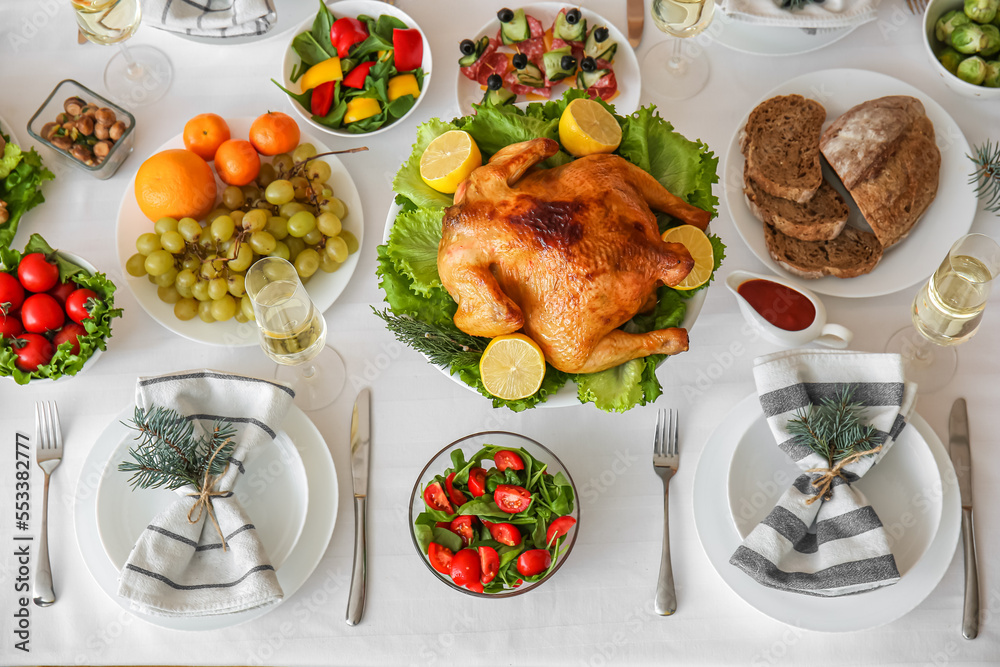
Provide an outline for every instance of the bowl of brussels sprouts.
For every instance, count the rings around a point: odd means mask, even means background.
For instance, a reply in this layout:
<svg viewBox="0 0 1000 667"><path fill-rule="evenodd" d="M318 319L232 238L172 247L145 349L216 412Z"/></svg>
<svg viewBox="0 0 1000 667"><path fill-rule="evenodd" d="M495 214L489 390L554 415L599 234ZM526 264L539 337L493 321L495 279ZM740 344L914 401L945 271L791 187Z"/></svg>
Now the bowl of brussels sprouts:
<svg viewBox="0 0 1000 667"><path fill-rule="evenodd" d="M937 70L950 89L964 96L981 99L1000 99L1000 0L931 0L924 13L925 47Z"/></svg>

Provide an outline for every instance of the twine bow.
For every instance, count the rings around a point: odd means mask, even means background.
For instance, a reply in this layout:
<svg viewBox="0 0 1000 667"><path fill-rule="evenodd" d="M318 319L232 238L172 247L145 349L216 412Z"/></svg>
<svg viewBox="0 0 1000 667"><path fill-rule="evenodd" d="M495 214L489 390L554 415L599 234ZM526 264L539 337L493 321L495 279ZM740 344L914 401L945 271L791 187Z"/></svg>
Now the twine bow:
<svg viewBox="0 0 1000 667"><path fill-rule="evenodd" d="M871 449L854 452L841 460L831 468L812 468L804 471L808 473L822 473L819 477L810 483L817 488L816 494L805 501L807 506L812 504L821 496L824 501L829 500L832 495L832 487L834 479L838 477L848 481L846 476L843 472L844 467L866 456L874 454L882 449L881 444Z"/></svg>
<svg viewBox="0 0 1000 667"><path fill-rule="evenodd" d="M214 497L226 495L227 492L214 490L214 486L225 474L229 466L229 462L226 463L226 467L221 474L213 478L210 474L211 467L217 454L228 444L230 440L226 440L215 449L206 466L202 483L197 493L186 494L197 499L189 510L187 517L190 524L194 524L201 520L203 514L206 510L220 537L223 550L228 550L225 538L215 515L211 500ZM198 513L194 516L196 509Z"/></svg>

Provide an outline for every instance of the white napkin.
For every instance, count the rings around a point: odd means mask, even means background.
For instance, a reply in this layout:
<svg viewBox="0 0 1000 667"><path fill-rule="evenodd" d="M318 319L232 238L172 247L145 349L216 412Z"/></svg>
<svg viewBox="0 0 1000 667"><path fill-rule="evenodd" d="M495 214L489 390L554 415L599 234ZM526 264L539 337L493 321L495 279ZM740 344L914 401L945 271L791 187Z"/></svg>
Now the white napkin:
<svg viewBox="0 0 1000 667"><path fill-rule="evenodd" d="M143 0L143 10L145 21L154 27L172 32L196 36L220 38L262 35L268 32L278 19L272 0Z"/></svg>
<svg viewBox="0 0 1000 667"><path fill-rule="evenodd" d="M797 349L755 359L754 375L762 408L779 447L803 470L828 468L828 462L789 433L786 425L810 404L817 405L825 398L839 396L847 384L853 388L853 400L865 406L864 421L877 429L882 450L843 466L847 479L834 478L830 499L806 503L818 492L812 483L820 474L804 472L792 484L765 519L752 530L729 561L759 582L777 589L820 596L836 596L860 592L895 583L900 577L881 522L863 494L851 485L886 455L904 427L916 401L916 384L905 382L901 356L889 354L871 354L848 351Z"/></svg>
<svg viewBox="0 0 1000 667"><path fill-rule="evenodd" d="M200 370L138 379L135 404L145 410L154 405L171 408L195 422L195 434L201 429L211 429L215 420L230 421L236 428L236 445L228 469L213 487L228 494L212 498L212 506L227 547L223 551L218 530L204 511L200 520L192 524L187 516L196 499L187 495L195 491L190 485L177 490L179 497L168 509L152 519L133 549L120 575L118 594L132 602L132 607L146 613L169 616L202 616L235 613L280 601L283 593L255 527L231 492L239 475L245 474L243 463L249 450L274 437L295 394L285 385L266 380L208 370Z"/></svg>
<svg viewBox="0 0 1000 667"><path fill-rule="evenodd" d="M767 26L805 28L819 28L828 29L858 26L876 19L879 0L826 0L819 4L812 2L799 9L792 10L780 8L773 0L721 0L718 8L734 20Z"/></svg>

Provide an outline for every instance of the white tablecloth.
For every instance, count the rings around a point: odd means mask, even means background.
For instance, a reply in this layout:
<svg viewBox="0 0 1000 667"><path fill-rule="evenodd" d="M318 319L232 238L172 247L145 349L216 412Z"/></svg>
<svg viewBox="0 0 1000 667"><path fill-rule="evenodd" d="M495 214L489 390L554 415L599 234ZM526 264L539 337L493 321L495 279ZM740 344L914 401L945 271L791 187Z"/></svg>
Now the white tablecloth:
<svg viewBox="0 0 1000 667"><path fill-rule="evenodd" d="M135 152L113 178L103 182L62 166L45 191L47 202L24 218L14 246L21 247L32 231L87 258L122 286L116 301L125 308L107 352L86 375L53 385L0 383L0 434L6 459L0 489L0 664L477 664L835 664L962 664L1000 661L1000 504L987 499L1000 484L1000 467L989 461L1000 446L993 422L1000 397L1000 305L994 295L978 336L959 349L960 373L943 391L921 397L917 409L944 439L952 400L967 396L972 426L981 586L985 622L977 641L961 638L962 574L961 548L937 589L909 615L882 627L845 636L796 630L760 614L729 590L707 560L696 533L691 500L694 475L706 439L728 410L752 391L751 359L778 348L739 333L742 321L732 296L719 284L710 290L687 351L660 370L665 392L655 405L681 410L681 470L672 483L671 532L679 610L672 618L652 613L662 527L661 485L649 464L654 405L617 416L585 406L514 413L492 410L488 402L434 371L418 354L397 344L368 309L382 300L375 278L375 251L391 199L390 178L409 151L417 121L456 114L457 41L472 35L503 3L401 0L398 5L417 19L431 40L436 67L425 101L412 118L378 137L341 142L373 149L347 158L365 205L365 238L358 270L343 296L326 312L330 343L344 354L350 378L348 388L329 410L311 415L332 450L340 481L340 510L331 546L310 580L285 604L251 623L211 633L187 633L155 627L124 612L100 591L82 560L73 525L74 494L94 492L78 478L95 436L133 399L135 376L206 367L267 375L273 366L257 348L224 349L192 343L163 329L147 316L124 285L114 243L116 211L130 178L142 161L198 112L251 117L271 108L291 112L289 101L273 84L289 34L256 44L223 47L194 43L144 27L132 41L168 51L176 76L170 95L154 105L138 109ZM574 553L555 578L527 596L484 602L452 592L432 578L414 553L406 521L406 502L416 474L433 452L459 436L484 429L515 430L546 443L567 464L581 489L581 527ZM723 156L740 117L769 89L796 75L834 67L868 68L900 78L931 95L955 118L972 145L999 138L1000 110L995 103L969 101L950 92L926 60L920 40L922 19L909 13L902 0L884 0L879 19L820 52L781 58L745 55L713 43L706 46L713 73L706 89L692 101L661 104L662 113L687 137L698 137ZM102 91L102 68L114 50L76 44L74 18L65 0L5 0L0 7L0 112L26 140L25 123L58 80L71 77ZM13 649L16 563L12 553L15 431L33 435L33 404L41 398L58 400L64 426L65 460L53 477L49 525L57 603L46 609L31 606L30 654ZM349 415L357 386L373 386L374 449L369 502L369 601L361 626L344 624L353 537L348 445ZM906 325L915 288L868 300L824 299L831 319L855 330L854 349L880 351L891 333ZM723 271L764 269L740 241L723 202L714 227L730 247ZM624 28L625 2L586 3ZM972 229L1000 237L1000 219L981 210ZM36 467L32 487L35 530L39 523L42 478ZM639 58L663 36L647 21Z"/></svg>

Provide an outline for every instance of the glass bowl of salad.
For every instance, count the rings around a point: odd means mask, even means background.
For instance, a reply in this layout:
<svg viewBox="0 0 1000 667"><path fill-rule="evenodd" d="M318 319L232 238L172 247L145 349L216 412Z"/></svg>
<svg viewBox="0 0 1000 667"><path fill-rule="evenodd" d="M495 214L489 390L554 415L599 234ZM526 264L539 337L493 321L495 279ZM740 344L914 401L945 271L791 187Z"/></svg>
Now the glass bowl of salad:
<svg viewBox="0 0 1000 667"><path fill-rule="evenodd" d="M576 487L569 473L555 454L537 441L506 431L487 431L466 436L441 449L422 470L411 493L409 518L413 543L426 566L434 576L453 589L475 597L511 597L525 593L546 581L561 567L575 544L579 518Z"/></svg>

